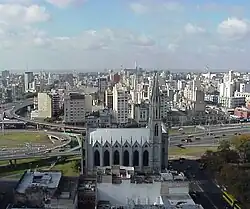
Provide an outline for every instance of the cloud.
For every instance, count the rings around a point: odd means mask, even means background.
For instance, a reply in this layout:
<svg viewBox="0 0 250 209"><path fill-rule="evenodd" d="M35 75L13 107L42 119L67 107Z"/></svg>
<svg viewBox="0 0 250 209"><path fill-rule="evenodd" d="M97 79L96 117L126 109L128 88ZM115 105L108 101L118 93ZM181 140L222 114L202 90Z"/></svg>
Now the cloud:
<svg viewBox="0 0 250 209"><path fill-rule="evenodd" d="M62 8L64 8L70 5L74 5L72 4L76 5L81 4L86 2L88 0L44 0L47 2L55 6Z"/></svg>
<svg viewBox="0 0 250 209"><path fill-rule="evenodd" d="M168 50L172 52L175 52L179 47L179 45L172 43L171 42L168 46Z"/></svg>
<svg viewBox="0 0 250 209"><path fill-rule="evenodd" d="M160 3L152 0L148 0L144 1L141 0L141 1L130 2L129 6L132 11L137 14L145 14L151 12L158 12L175 11L175 12L179 11L183 11L184 8L180 3L172 1L164 2Z"/></svg>
<svg viewBox="0 0 250 209"><path fill-rule="evenodd" d="M228 19L221 22L218 26L217 30L219 34L223 37L227 39L233 40L237 40L245 38L249 33L250 29L250 25L248 21L239 19L232 17L234 18L228 18Z"/></svg>
<svg viewBox="0 0 250 209"><path fill-rule="evenodd" d="M173 2L169 1L171 2L167 2L163 4L163 6L166 10L173 11L180 11L184 10L184 9L183 5L178 2L172 1Z"/></svg>
<svg viewBox="0 0 250 209"><path fill-rule="evenodd" d="M137 34L129 31L125 31L113 30L107 28L100 30L87 30L76 36L66 37L68 36L59 36L53 37L43 31L30 27L26 27L19 30L16 34L16 31L12 31L14 35L10 36L10 32L1 38L1 32L0 35L0 40L6 40L10 43L13 43L13 46L15 46L16 41L20 42L19 46L23 45L27 45L29 47L46 47L46 49L61 50L73 49L80 50L92 50L113 49L118 50L122 47L126 46L135 47L155 47L155 41L151 37L144 34Z"/></svg>
<svg viewBox="0 0 250 209"><path fill-rule="evenodd" d="M205 29L196 25L189 23L187 23L184 28L186 33L191 34L198 34L205 33L206 31Z"/></svg>
<svg viewBox="0 0 250 209"><path fill-rule="evenodd" d="M148 7L138 2L134 2L129 5L132 11L137 14L144 14L148 12Z"/></svg>
<svg viewBox="0 0 250 209"><path fill-rule="evenodd" d="M44 7L37 5L32 5L26 6L19 4L0 4L0 20L9 24L30 24L40 22L44 22L49 20L50 16L45 7Z"/></svg>

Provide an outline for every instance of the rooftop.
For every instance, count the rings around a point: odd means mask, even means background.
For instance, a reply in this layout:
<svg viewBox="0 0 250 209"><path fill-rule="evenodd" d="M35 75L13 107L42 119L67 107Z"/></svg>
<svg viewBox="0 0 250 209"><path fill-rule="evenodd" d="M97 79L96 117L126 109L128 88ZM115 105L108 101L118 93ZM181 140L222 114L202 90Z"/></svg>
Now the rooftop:
<svg viewBox="0 0 250 209"><path fill-rule="evenodd" d="M44 187L50 189L56 189L58 186L62 176L62 173L59 171L50 171L52 172L46 171L32 171L28 170L23 176L20 180L20 181L16 189L16 192L21 193L25 193L27 188L29 188L33 186L42 187Z"/></svg>
<svg viewBox="0 0 250 209"><path fill-rule="evenodd" d="M127 205L133 208L159 208L174 209L178 208L183 209L202 209L202 207L195 204L189 194L189 183L186 179L183 173L179 173L175 171L167 171L163 173L149 175L151 174L139 173L135 172L132 167L116 166L106 167L97 169L97 181L96 188L98 199L98 208L112 208L112 206Z"/></svg>
<svg viewBox="0 0 250 209"><path fill-rule="evenodd" d="M126 143L126 140L130 145L130 143L134 144L136 142L140 144L143 143L144 145L145 141L149 142L150 133L150 129L148 128L129 128L129 130L126 128L96 128L98 129L94 129L90 130L90 142L93 146L96 142L98 142L103 145L107 142L110 144L114 144L116 141L120 144L122 144L122 145Z"/></svg>

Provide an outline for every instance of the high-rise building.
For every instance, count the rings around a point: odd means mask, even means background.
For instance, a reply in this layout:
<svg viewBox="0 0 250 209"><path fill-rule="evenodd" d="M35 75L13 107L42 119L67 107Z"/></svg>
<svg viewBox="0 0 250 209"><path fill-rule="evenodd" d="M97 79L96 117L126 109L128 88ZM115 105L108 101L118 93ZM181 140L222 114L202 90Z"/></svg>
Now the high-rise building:
<svg viewBox="0 0 250 209"><path fill-rule="evenodd" d="M128 123L128 117L129 113L128 108L128 99L129 94L128 90L119 83L120 84L116 84L113 88L113 107L114 115L118 124L124 124Z"/></svg>
<svg viewBox="0 0 250 209"><path fill-rule="evenodd" d="M5 79L9 77L10 76L10 72L8 70L4 70L3 72L2 70L2 78Z"/></svg>
<svg viewBox="0 0 250 209"><path fill-rule="evenodd" d="M87 112L91 112L92 110L92 98L90 95L86 95L72 92L65 96L64 101L64 119L65 123L70 124L81 124L85 123L85 117Z"/></svg>
<svg viewBox="0 0 250 209"><path fill-rule="evenodd" d="M41 118L51 118L52 116L52 100L51 95L50 95L46 93L38 93L37 102L38 100L38 117Z"/></svg>
<svg viewBox="0 0 250 209"><path fill-rule="evenodd" d="M105 107L111 109L113 109L113 94L112 90L108 89L105 91Z"/></svg>
<svg viewBox="0 0 250 209"><path fill-rule="evenodd" d="M33 81L34 83L34 77L33 72L25 72L24 77L24 84L25 90L24 88L25 92L28 92L30 88L30 86L32 86Z"/></svg>

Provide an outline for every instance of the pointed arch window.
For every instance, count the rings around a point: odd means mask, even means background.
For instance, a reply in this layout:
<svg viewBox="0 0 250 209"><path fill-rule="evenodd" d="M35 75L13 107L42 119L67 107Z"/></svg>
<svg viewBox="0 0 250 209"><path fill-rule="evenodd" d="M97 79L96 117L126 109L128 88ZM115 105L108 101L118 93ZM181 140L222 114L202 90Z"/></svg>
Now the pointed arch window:
<svg viewBox="0 0 250 209"><path fill-rule="evenodd" d="M123 154L123 165L125 166L129 166L129 153L126 149Z"/></svg>
<svg viewBox="0 0 250 209"><path fill-rule="evenodd" d="M94 155L94 166L100 166L100 154L98 150L95 150Z"/></svg>
<svg viewBox="0 0 250 209"><path fill-rule="evenodd" d="M113 164L115 165L119 165L120 163L120 154L118 150L116 150L113 155Z"/></svg>
<svg viewBox="0 0 250 209"><path fill-rule="evenodd" d="M110 154L108 150L107 149L104 153L103 159L104 157L103 162L104 160L104 166L110 166Z"/></svg>
<svg viewBox="0 0 250 209"><path fill-rule="evenodd" d="M159 131L159 127L158 124L155 124L154 131L154 136L158 136L159 132L158 134Z"/></svg>
<svg viewBox="0 0 250 209"><path fill-rule="evenodd" d="M146 149L143 153L143 166L149 166L149 153Z"/></svg>
<svg viewBox="0 0 250 209"><path fill-rule="evenodd" d="M136 149L133 153L133 166L139 166L139 153Z"/></svg>

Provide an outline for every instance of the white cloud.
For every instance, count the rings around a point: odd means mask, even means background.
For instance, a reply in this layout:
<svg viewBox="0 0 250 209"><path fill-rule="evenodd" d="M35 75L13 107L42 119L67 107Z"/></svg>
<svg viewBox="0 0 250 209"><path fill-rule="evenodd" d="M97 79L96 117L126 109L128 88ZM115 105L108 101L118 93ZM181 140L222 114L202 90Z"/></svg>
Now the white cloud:
<svg viewBox="0 0 250 209"><path fill-rule="evenodd" d="M206 31L205 29L196 25L190 24L192 23L187 23L184 28L185 28L185 32L189 34L196 34L205 33Z"/></svg>
<svg viewBox="0 0 250 209"><path fill-rule="evenodd" d="M138 14L143 14L151 12L158 12L175 11L181 11L184 9L183 5L177 2L172 1L161 3L156 3L155 0L148 0L144 1L141 0L137 1L136 1L129 4L130 9L135 13Z"/></svg>
<svg viewBox="0 0 250 209"><path fill-rule="evenodd" d="M172 1L164 3L163 7L166 9L170 11L181 11L185 8L178 2L173 1L171 2Z"/></svg>
<svg viewBox="0 0 250 209"><path fill-rule="evenodd" d="M30 24L39 22L43 22L49 20L50 16L47 11L45 7L42 7L38 5L32 5L26 6L19 4L0 4L0 20L9 24L21 24L25 23L26 24Z"/></svg>
<svg viewBox="0 0 250 209"><path fill-rule="evenodd" d="M138 2L134 2L129 5L133 12L137 14L144 14L148 12L148 8L147 6L142 4Z"/></svg>
<svg viewBox="0 0 250 209"><path fill-rule="evenodd" d="M248 21L235 18L228 18L228 19L221 22L218 26L217 30L219 34L228 39L233 39L233 40L237 39L241 39L246 37L247 34L248 36L250 29L250 25Z"/></svg>
<svg viewBox="0 0 250 209"><path fill-rule="evenodd" d="M172 52L175 52L179 47L179 45L172 43L171 42L168 46L168 50Z"/></svg>
<svg viewBox="0 0 250 209"><path fill-rule="evenodd" d="M64 8L70 5L75 4L81 4L87 1L88 0L44 0L47 2L61 8Z"/></svg>

